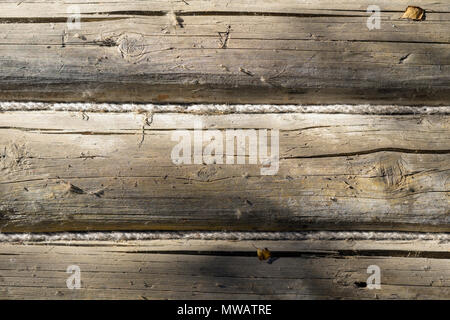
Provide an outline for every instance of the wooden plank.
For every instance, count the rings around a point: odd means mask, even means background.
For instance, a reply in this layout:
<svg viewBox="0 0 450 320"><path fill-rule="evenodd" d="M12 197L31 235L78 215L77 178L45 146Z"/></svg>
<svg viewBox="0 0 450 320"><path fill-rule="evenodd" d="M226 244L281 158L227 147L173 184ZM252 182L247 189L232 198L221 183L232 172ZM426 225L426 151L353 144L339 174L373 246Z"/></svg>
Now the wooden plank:
<svg viewBox="0 0 450 320"><path fill-rule="evenodd" d="M450 231L449 155L450 143L449 117L445 115L403 115L393 116L329 114L235 114L221 115L110 113L43 112L3 112L0 117L0 204L0 231L5 232L25 232L113 230L350 230ZM205 133L212 128L226 136L226 129L279 129L279 170L273 175L261 175L261 164L200 164L174 165L171 153L179 138L172 140L176 130L187 129L192 134L195 123L202 123ZM228 155L224 146L223 155Z"/></svg>
<svg viewBox="0 0 450 320"><path fill-rule="evenodd" d="M169 2L164 0L139 1L113 0L94 3L90 0L67 1L56 3L50 3L46 0L35 0L31 2L23 2L19 4L14 0L2 0L3 16L12 18L17 17L25 18L30 17L59 17L66 18L67 9L74 5L79 5L81 14L86 14L121 13L125 7L137 15L139 11L148 12L159 12L164 13L171 10L181 13L220 12L267 12L290 13L303 13L308 10L323 11L331 11L337 9L351 11L364 12L373 3L369 0L340 0L338 4L332 0L311 0L307 1L287 0L276 2L269 0L237 0L226 2L219 0L212 0L206 1L202 0L180 1L173 1ZM403 13L407 6L412 4L410 0L398 0L394 2L387 0L378 0L377 4L383 11L391 13ZM423 0L417 0L413 4L435 13L450 13L449 6L445 1Z"/></svg>
<svg viewBox="0 0 450 320"><path fill-rule="evenodd" d="M295 241L291 242L269 241L238 242L220 241L142 241L138 243L120 242L66 242L39 244L33 243L22 244L0 243L0 298L5 299L223 299L450 299L450 260L448 256L448 246L434 241L382 241L378 242L368 241ZM65 272L70 264L80 267L81 289L71 290L67 288L66 281L70 274ZM368 289L367 284L368 277L367 268L373 264L380 268L381 289ZM271 264L257 259L255 247L268 247L277 258ZM434 254L432 258L427 256L430 252Z"/></svg>
<svg viewBox="0 0 450 320"><path fill-rule="evenodd" d="M286 0L276 2L263 0L254 1L240 0L231 2L198 0L186 2L148 1L112 1L96 3L85 1L48 3L44 1L22 2L0 1L0 33L5 35L0 40L2 51L0 67L0 100L143 102L282 103L392 103L408 105L448 105L450 101L449 29L450 7L448 3L428 0L415 3L427 10L426 20L417 22L400 19L401 14L410 3L406 1L378 1L381 11L381 29L370 30L365 26L370 13L365 12L372 1L308 1ZM67 25L68 7L77 5L81 14L81 30L69 30ZM172 12L180 22L173 23Z"/></svg>

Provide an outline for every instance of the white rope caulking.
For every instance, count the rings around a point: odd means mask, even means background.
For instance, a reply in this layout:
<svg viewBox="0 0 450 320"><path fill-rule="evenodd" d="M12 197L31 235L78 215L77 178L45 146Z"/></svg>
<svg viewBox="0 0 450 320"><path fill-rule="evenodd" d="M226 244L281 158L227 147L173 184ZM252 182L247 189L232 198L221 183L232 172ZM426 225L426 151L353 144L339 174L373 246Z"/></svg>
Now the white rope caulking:
<svg viewBox="0 0 450 320"><path fill-rule="evenodd" d="M381 105L252 105L248 104L242 105L206 104L179 105L175 104L160 105L156 104L124 104L102 103L56 103L34 102L0 102L0 111L50 111L93 112L139 112L162 113L186 113L219 114L242 113L327 113L360 114L397 115L406 114L450 114L450 106L423 106L419 107L409 106Z"/></svg>
<svg viewBox="0 0 450 320"><path fill-rule="evenodd" d="M450 241L450 233L427 233L405 232L373 232L343 231L338 232L330 231L288 232L206 232L202 231L194 232L158 232L151 231L147 232L81 232L51 233L47 234L41 233L0 233L0 242L39 242L62 241L119 241L142 240L273 240L376 240L406 240L410 241L419 240L424 240L437 241L444 243Z"/></svg>

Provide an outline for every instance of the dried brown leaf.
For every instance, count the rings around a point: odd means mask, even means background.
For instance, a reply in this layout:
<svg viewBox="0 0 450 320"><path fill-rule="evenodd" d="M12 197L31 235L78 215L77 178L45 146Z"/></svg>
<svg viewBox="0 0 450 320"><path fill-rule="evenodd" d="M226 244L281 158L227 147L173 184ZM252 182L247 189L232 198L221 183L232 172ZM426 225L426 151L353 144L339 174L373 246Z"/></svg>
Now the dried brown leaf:
<svg viewBox="0 0 450 320"><path fill-rule="evenodd" d="M423 20L425 16L425 10L419 7L413 6L408 6L405 12L401 18L404 19L417 20L415 21Z"/></svg>
<svg viewBox="0 0 450 320"><path fill-rule="evenodd" d="M262 249L257 248L257 255L259 259L259 260L264 261L270 259L272 255L270 251L266 248Z"/></svg>

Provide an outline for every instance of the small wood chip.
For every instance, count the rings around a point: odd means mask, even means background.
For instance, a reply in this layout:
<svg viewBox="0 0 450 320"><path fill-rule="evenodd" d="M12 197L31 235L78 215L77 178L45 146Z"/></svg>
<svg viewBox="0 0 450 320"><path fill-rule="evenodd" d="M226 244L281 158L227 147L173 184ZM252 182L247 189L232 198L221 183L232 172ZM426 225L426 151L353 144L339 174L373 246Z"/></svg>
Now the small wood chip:
<svg viewBox="0 0 450 320"><path fill-rule="evenodd" d="M413 6L408 6L405 12L401 18L403 19L407 19L419 21L420 20L424 20L425 16L425 10L419 7Z"/></svg>
<svg viewBox="0 0 450 320"><path fill-rule="evenodd" d="M248 70L241 67L239 67L239 71L245 74L250 76L254 76L254 74Z"/></svg>

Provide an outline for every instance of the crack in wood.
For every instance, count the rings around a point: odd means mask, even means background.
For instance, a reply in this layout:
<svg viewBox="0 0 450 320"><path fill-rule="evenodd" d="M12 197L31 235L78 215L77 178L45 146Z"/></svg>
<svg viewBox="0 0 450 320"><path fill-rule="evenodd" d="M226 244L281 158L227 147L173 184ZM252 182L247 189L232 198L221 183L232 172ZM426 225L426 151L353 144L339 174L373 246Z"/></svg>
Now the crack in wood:
<svg viewBox="0 0 450 320"><path fill-rule="evenodd" d="M352 156L365 155L374 153L385 152L391 152L411 154L450 154L450 149L437 150L417 149L412 149L389 147L379 148L352 152L338 153L323 154L307 156L284 156L280 157L280 160L297 159L327 158L340 157Z"/></svg>
<svg viewBox="0 0 450 320"><path fill-rule="evenodd" d="M291 258L314 257L331 257L336 258L357 257L393 257L416 258L443 259L450 259L450 252L446 251L420 251L398 250L328 250L316 251L312 250L310 251L271 251L272 256L276 258ZM167 255L182 255L205 256L219 256L242 257L257 257L256 250L250 251L233 251L221 250L219 251L209 250L136 250L134 251L123 251L123 253L130 254L144 254Z"/></svg>

